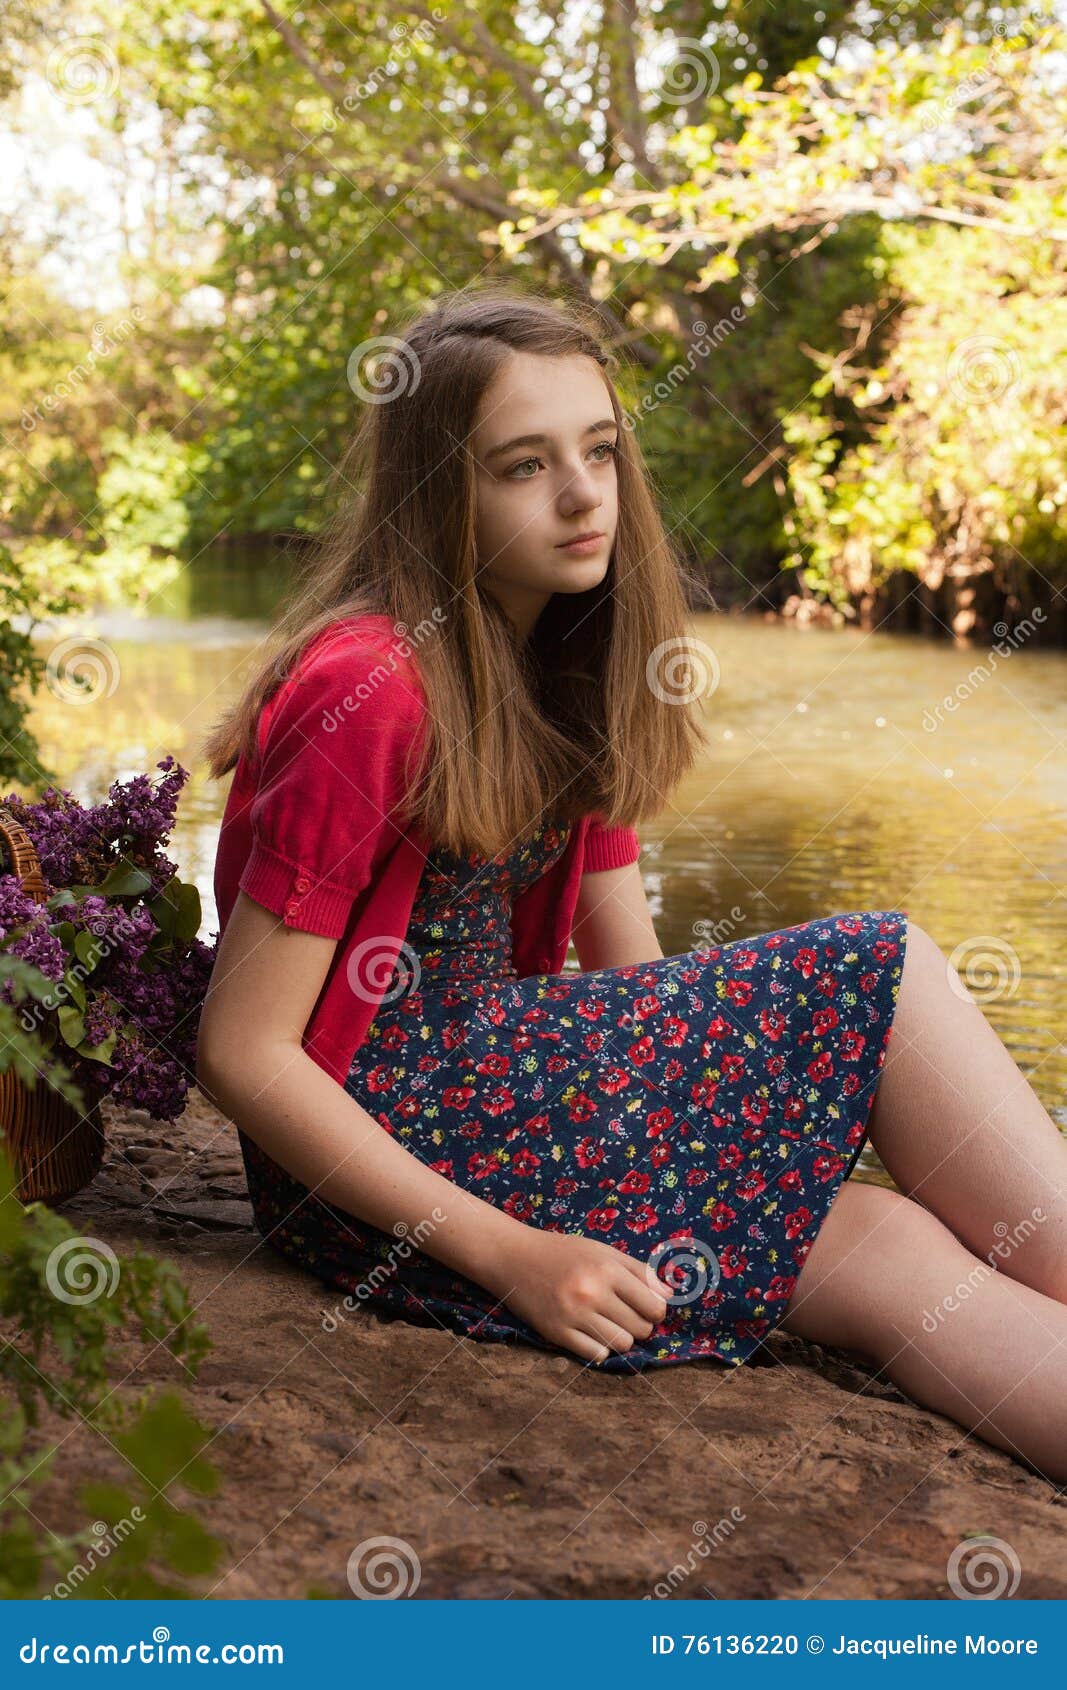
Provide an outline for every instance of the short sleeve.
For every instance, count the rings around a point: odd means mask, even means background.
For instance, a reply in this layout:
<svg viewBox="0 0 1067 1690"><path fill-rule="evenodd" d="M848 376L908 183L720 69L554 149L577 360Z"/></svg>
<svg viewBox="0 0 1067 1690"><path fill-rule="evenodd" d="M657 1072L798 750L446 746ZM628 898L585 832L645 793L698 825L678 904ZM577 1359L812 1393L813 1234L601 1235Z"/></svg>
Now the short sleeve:
<svg viewBox="0 0 1067 1690"><path fill-rule="evenodd" d="M638 860L640 853L640 841L636 830L629 826L604 827L597 814L590 817L584 840L582 873L591 872L623 866Z"/></svg>
<svg viewBox="0 0 1067 1690"><path fill-rule="evenodd" d="M294 671L264 706L250 808L251 846L237 885L291 926L332 938L342 937L355 898L370 879L378 860L395 844L400 830L392 818L406 796L405 762L424 718L424 699L409 662L356 634L328 630L330 638L311 642Z"/></svg>

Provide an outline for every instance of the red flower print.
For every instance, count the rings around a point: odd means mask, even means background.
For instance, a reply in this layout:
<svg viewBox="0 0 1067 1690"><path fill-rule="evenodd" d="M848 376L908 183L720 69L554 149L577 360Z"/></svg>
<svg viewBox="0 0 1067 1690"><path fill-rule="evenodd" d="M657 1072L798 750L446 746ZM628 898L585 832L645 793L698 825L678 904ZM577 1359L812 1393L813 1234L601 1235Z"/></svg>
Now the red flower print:
<svg viewBox="0 0 1067 1690"><path fill-rule="evenodd" d="M725 1019L721 1015L717 1015L709 1024L706 1033L706 1040L721 1040L730 1036L734 1030L732 1024ZM706 1044L701 1053L705 1057L710 1054Z"/></svg>
<svg viewBox="0 0 1067 1690"><path fill-rule="evenodd" d="M767 1117L770 1107L769 1101L764 1098L753 1098L747 1093L742 1100L742 1114L744 1118L758 1124L762 1123Z"/></svg>
<svg viewBox="0 0 1067 1690"><path fill-rule="evenodd" d="M759 1019L760 1031L768 1038L777 1041L787 1026L787 1018L780 1010L768 1009L761 1012Z"/></svg>
<svg viewBox="0 0 1067 1690"><path fill-rule="evenodd" d="M604 1070L597 1080L598 1089L609 1095L614 1095L626 1089L631 1084L631 1077L622 1069L615 1065Z"/></svg>
<svg viewBox="0 0 1067 1690"><path fill-rule="evenodd" d="M565 1196L573 1194L578 1188L578 1182L569 1177L561 1177L555 1181L554 1191L557 1196Z"/></svg>
<svg viewBox="0 0 1067 1690"><path fill-rule="evenodd" d="M739 1181L737 1185L737 1191L738 1197L745 1201L749 1201L760 1195L766 1187L766 1179L755 1169L746 1173Z"/></svg>
<svg viewBox="0 0 1067 1690"><path fill-rule="evenodd" d="M746 1070L745 1058L738 1053L724 1055L721 1066L723 1079L729 1082L734 1082L740 1080Z"/></svg>
<svg viewBox="0 0 1067 1690"><path fill-rule="evenodd" d="M600 1018L606 1011L606 1004L601 1000L589 998L584 998L579 1000L575 1008L578 1015L586 1019L595 1020Z"/></svg>
<svg viewBox="0 0 1067 1690"><path fill-rule="evenodd" d="M499 1165L495 1152L475 1152L469 1157L467 1165L469 1172L477 1179L483 1179L496 1170Z"/></svg>
<svg viewBox="0 0 1067 1690"><path fill-rule="evenodd" d="M793 967L806 979L810 978L818 963L817 953L809 947L799 948L793 960Z"/></svg>
<svg viewBox="0 0 1067 1690"><path fill-rule="evenodd" d="M724 1230L732 1220L736 1219L737 1211L724 1202L718 1200L712 1209L708 1217L708 1222L713 1230Z"/></svg>
<svg viewBox="0 0 1067 1690"><path fill-rule="evenodd" d="M528 1222L534 1213L533 1205L525 1194L513 1191L507 1198L501 1207L518 1221Z"/></svg>
<svg viewBox="0 0 1067 1690"><path fill-rule="evenodd" d="M660 1139L652 1145L648 1153L648 1160L652 1166L657 1167L669 1161L671 1157L671 1147L667 1140Z"/></svg>
<svg viewBox="0 0 1067 1690"><path fill-rule="evenodd" d="M656 1211L646 1204L640 1206L625 1223L629 1230L639 1234L649 1231L657 1222Z"/></svg>
<svg viewBox="0 0 1067 1690"><path fill-rule="evenodd" d="M595 1101L580 1091L568 1106L569 1117L572 1122L581 1123L593 1116L596 1112Z"/></svg>
<svg viewBox="0 0 1067 1690"><path fill-rule="evenodd" d="M731 979L726 983L725 994L730 1001L740 1007L746 1006L752 999L755 989L752 983Z"/></svg>
<svg viewBox="0 0 1067 1690"><path fill-rule="evenodd" d="M608 1231L617 1219L618 1213L617 1209L606 1207L592 1209L586 1213L585 1219L587 1223L593 1230L602 1231Z"/></svg>
<svg viewBox="0 0 1067 1690"><path fill-rule="evenodd" d="M648 1191L651 1181L649 1174L634 1169L630 1169L619 1183L618 1187L619 1193L636 1194L640 1195Z"/></svg>
<svg viewBox="0 0 1067 1690"><path fill-rule="evenodd" d="M784 1276L774 1276L764 1295L764 1300L768 1301L789 1299L796 1285L796 1275Z"/></svg>
<svg viewBox="0 0 1067 1690"><path fill-rule="evenodd" d="M812 1166L813 1175L823 1182L833 1177L845 1166L845 1159L835 1154L831 1155L821 1154L814 1159Z"/></svg>
<svg viewBox="0 0 1067 1690"><path fill-rule="evenodd" d="M710 1108L716 1096L720 1083L708 1077L704 1077L692 1085L690 1095L693 1102L701 1105L705 1108Z"/></svg>
<svg viewBox="0 0 1067 1690"><path fill-rule="evenodd" d="M731 1278L745 1271L748 1266L748 1259L744 1252L734 1245L727 1245L718 1253L717 1258L722 1276L726 1278Z"/></svg>
<svg viewBox="0 0 1067 1690"><path fill-rule="evenodd" d="M707 1181L710 1175L706 1168L701 1167L689 1169L686 1175L686 1185L691 1188L698 1187Z"/></svg>
<svg viewBox="0 0 1067 1690"><path fill-rule="evenodd" d="M654 1112L647 1117L646 1126L646 1137L654 1138L658 1136L672 1125L675 1119L674 1113L669 1108L665 1107Z"/></svg>
<svg viewBox="0 0 1067 1690"><path fill-rule="evenodd" d="M511 1165L515 1174L520 1177L530 1177L541 1164L541 1158L528 1149L524 1148L516 1152Z"/></svg>
<svg viewBox="0 0 1067 1690"><path fill-rule="evenodd" d="M875 941L872 947L872 952L878 962L885 962L898 955L899 945L895 942L881 939Z"/></svg>
<svg viewBox="0 0 1067 1690"><path fill-rule="evenodd" d="M803 1181L799 1170L790 1169L779 1176L775 1183L783 1190L790 1191L798 1191L803 1189Z"/></svg>
<svg viewBox="0 0 1067 1690"><path fill-rule="evenodd" d="M493 1116L497 1116L515 1107L515 1096L507 1087L497 1087L482 1104L487 1113Z"/></svg>
<svg viewBox="0 0 1067 1690"><path fill-rule="evenodd" d="M685 1038L689 1024L675 1015L669 1015L662 1021L659 1031L659 1038L662 1045L669 1047L678 1047L684 1044Z"/></svg>
<svg viewBox="0 0 1067 1690"><path fill-rule="evenodd" d="M813 1081L818 1083L829 1078L833 1072L832 1058L829 1051L824 1051L807 1064L806 1071Z"/></svg>
<svg viewBox="0 0 1067 1690"><path fill-rule="evenodd" d="M447 1086L442 1093L441 1102L443 1107L460 1109L465 1107L475 1093L475 1088L467 1085Z"/></svg>
<svg viewBox="0 0 1067 1690"><path fill-rule="evenodd" d="M859 1090L861 1086L861 1082L859 1076L855 1073L851 1073L846 1076L842 1087L843 1095L847 1097L854 1096Z"/></svg>
<svg viewBox="0 0 1067 1690"><path fill-rule="evenodd" d="M588 1136L581 1139L575 1150L575 1154L579 1167L584 1168L597 1166L603 1161L605 1153L604 1149L596 1144L594 1139Z"/></svg>
<svg viewBox="0 0 1067 1690"><path fill-rule="evenodd" d="M666 1083L671 1083L683 1077L685 1070L684 1066L677 1058L672 1058L666 1064L664 1070L664 1079Z"/></svg>
<svg viewBox="0 0 1067 1690"><path fill-rule="evenodd" d="M525 1123L526 1130L535 1135L542 1136L549 1132L551 1123L548 1114L542 1113L530 1117Z"/></svg>
<svg viewBox="0 0 1067 1690"><path fill-rule="evenodd" d="M628 1052L630 1059L636 1064L642 1064L652 1060L655 1055L655 1048L653 1040L646 1035L630 1045Z"/></svg>
<svg viewBox="0 0 1067 1690"><path fill-rule="evenodd" d="M502 1054L488 1053L476 1065L475 1071L497 1076L507 1073L510 1067L509 1060Z"/></svg>
<svg viewBox="0 0 1067 1690"><path fill-rule="evenodd" d="M454 1166L451 1158L434 1162L429 1164L430 1169L437 1172L450 1179L454 1179Z"/></svg>
<svg viewBox="0 0 1067 1690"><path fill-rule="evenodd" d="M633 1007L633 1015L636 1020L643 1021L658 1011L661 1007L661 1001L654 992L635 999Z"/></svg>
<svg viewBox="0 0 1067 1690"><path fill-rule="evenodd" d="M759 1340L766 1334L770 1324L769 1320L764 1317L760 1318L743 1319L736 1322L734 1327L735 1335L740 1338L751 1338Z"/></svg>
<svg viewBox="0 0 1067 1690"><path fill-rule="evenodd" d="M866 1037L856 1029L846 1029L842 1034L840 1044L840 1053L843 1060L848 1061L858 1061L866 1046Z"/></svg>
<svg viewBox="0 0 1067 1690"><path fill-rule="evenodd" d="M784 1222L786 1237L791 1239L810 1225L813 1218L811 1210L802 1206L784 1216Z"/></svg>
<svg viewBox="0 0 1067 1690"><path fill-rule="evenodd" d="M732 1142L720 1148L718 1154L718 1166L720 1170L739 1167L743 1159L743 1153L740 1146Z"/></svg>

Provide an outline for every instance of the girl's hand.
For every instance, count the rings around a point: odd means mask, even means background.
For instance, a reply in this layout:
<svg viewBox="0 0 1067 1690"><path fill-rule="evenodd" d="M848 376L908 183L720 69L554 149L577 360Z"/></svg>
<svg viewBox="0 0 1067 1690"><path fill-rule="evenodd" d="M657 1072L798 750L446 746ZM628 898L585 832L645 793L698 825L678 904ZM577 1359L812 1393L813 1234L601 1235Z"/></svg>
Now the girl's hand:
<svg viewBox="0 0 1067 1690"><path fill-rule="evenodd" d="M543 1231L526 1225L507 1257L507 1286L493 1287L506 1306L550 1342L570 1349L584 1360L604 1361L613 1351L628 1351L636 1338L647 1338L665 1315L669 1298L649 1263L636 1260L611 1246L586 1237Z"/></svg>

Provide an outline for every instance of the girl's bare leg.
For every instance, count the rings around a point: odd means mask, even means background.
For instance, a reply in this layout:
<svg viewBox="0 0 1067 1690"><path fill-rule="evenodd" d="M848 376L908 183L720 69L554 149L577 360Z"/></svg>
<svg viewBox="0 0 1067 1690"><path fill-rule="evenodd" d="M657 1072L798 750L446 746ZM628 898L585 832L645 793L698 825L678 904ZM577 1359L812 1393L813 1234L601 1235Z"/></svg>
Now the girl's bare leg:
<svg viewBox="0 0 1067 1690"><path fill-rule="evenodd" d="M868 1137L899 1190L936 1214L975 1254L992 1262L1001 1273L1067 1304L1067 1143L978 1006L964 992L946 956L926 932L909 921L904 966L885 1061L872 1102Z"/></svg>
<svg viewBox="0 0 1067 1690"><path fill-rule="evenodd" d="M950 1418L983 1440L1021 1458L1054 1484L1067 1483L1067 1306L1009 1278L974 1256L936 1216L903 1194L849 1179L840 1188L801 1268L782 1326L804 1338L866 1355L911 1399Z"/></svg>

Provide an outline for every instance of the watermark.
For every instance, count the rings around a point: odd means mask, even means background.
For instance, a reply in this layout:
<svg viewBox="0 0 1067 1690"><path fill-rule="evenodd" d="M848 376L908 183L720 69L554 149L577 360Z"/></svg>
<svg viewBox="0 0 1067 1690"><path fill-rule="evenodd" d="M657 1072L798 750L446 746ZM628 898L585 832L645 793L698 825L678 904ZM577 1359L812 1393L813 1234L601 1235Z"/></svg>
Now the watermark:
<svg viewBox="0 0 1067 1690"><path fill-rule="evenodd" d="M621 421L624 428L633 431L639 420L655 411L659 405L673 396L675 392L692 374L698 360L706 357L742 323L748 319L744 307L736 304L710 330L702 320L693 324L692 334L696 337L691 343L683 361L675 363L665 376L659 378L649 392L643 395L638 403L622 413Z"/></svg>
<svg viewBox="0 0 1067 1690"><path fill-rule="evenodd" d="M738 1527L747 1517L743 1509L735 1504L727 1515L710 1527L704 1519L695 1521L692 1528L693 1540L684 1562L675 1563L663 1579L659 1580L641 1599L645 1600L669 1598L678 1587L704 1566L712 1552L731 1537Z"/></svg>
<svg viewBox="0 0 1067 1690"><path fill-rule="evenodd" d="M71 635L52 647L46 660L45 681L52 694L63 703L83 704L112 696L119 683L120 667L117 655L106 642L86 636Z"/></svg>
<svg viewBox="0 0 1067 1690"><path fill-rule="evenodd" d="M63 1599L71 1596L95 1568L98 1562L105 1560L113 1548L122 1542L145 1518L143 1511L137 1504L131 1508L131 1518L124 1518L111 1528L101 1520L94 1521L91 1529L94 1536L83 1559L41 1599Z"/></svg>
<svg viewBox="0 0 1067 1690"><path fill-rule="evenodd" d="M695 37L661 37L647 49L644 59L645 80L649 92L667 104L683 105L711 97L719 86L720 66L716 54Z"/></svg>
<svg viewBox="0 0 1067 1690"><path fill-rule="evenodd" d="M386 1259L375 1265L368 1275L331 1312L323 1314L321 1324L324 1331L332 1333L337 1331L340 1323L373 1295L380 1285L394 1275L398 1262L405 1261L416 1253L416 1246L421 1250L422 1240L433 1233L448 1217L437 1205L432 1212L432 1219L421 1219L410 1235L407 1223L401 1220L395 1223L392 1229L398 1241L390 1247Z"/></svg>
<svg viewBox="0 0 1067 1690"><path fill-rule="evenodd" d="M415 1550L406 1540L389 1536L378 1536L360 1541L349 1555L346 1569L349 1586L359 1599L396 1599L413 1595L421 1581L421 1563Z"/></svg>
<svg viewBox="0 0 1067 1690"><path fill-rule="evenodd" d="M347 383L357 397L367 403L383 404L415 392L421 382L421 364L414 348L400 336L384 335L371 337L355 347L348 357L346 368Z"/></svg>
<svg viewBox="0 0 1067 1690"><path fill-rule="evenodd" d="M1018 954L1008 942L995 935L976 935L961 941L947 959L947 978L950 989L962 1001L988 1005L1003 997L1012 997L1020 984L1022 969Z"/></svg>
<svg viewBox="0 0 1067 1690"><path fill-rule="evenodd" d="M346 715L353 713L393 675L397 673L401 662L411 659L416 646L423 644L447 619L447 609L435 604L428 617L424 617L413 630L400 620L394 624L395 639L389 654L389 665L379 663L369 671L352 693L347 693L335 707L323 713L321 724L325 732L334 733L342 726Z"/></svg>
<svg viewBox="0 0 1067 1690"><path fill-rule="evenodd" d="M141 306L133 306L129 318L123 317L117 325L109 327L94 323L90 338L90 351L76 364L33 406L24 408L21 414L20 425L24 433L32 433L39 425L49 419L65 400L73 396L95 371L97 363L108 356L125 341L145 314Z"/></svg>
<svg viewBox="0 0 1067 1690"><path fill-rule="evenodd" d="M947 1572L949 1586L958 1598L990 1600L1013 1596L1021 1580L1021 1563L1013 1547L1004 1540L993 1535L983 1534L965 1539L954 1548L949 1558Z"/></svg>
<svg viewBox="0 0 1067 1690"><path fill-rule="evenodd" d="M121 1272L118 1258L107 1243L95 1237L79 1236L64 1241L53 1248L46 1261L44 1278L49 1290L59 1301L78 1306L92 1303L102 1296L111 1297L117 1288Z"/></svg>
<svg viewBox="0 0 1067 1690"><path fill-rule="evenodd" d="M701 950L718 947L728 942L730 938L747 919L746 913L740 906L734 905L727 914L714 921L706 918L699 918L693 925L691 931L702 942L695 948Z"/></svg>
<svg viewBox="0 0 1067 1690"><path fill-rule="evenodd" d="M80 989L99 966L123 941L143 934L144 928L119 906L117 915L106 924L103 919L87 921L86 928L96 940L88 957L84 959L79 955L73 963L66 966L63 980L51 983L50 989L39 997L22 1003L20 1014L20 1024L24 1032L30 1033L38 1030L49 1014L71 1001L71 986L76 983ZM64 913L64 907L60 907L52 919L61 919Z"/></svg>
<svg viewBox="0 0 1067 1690"><path fill-rule="evenodd" d="M53 48L48 57L45 68L46 79L56 93L69 103L86 104L110 96L119 84L119 68L117 58L111 47L98 38L86 35L69 37Z"/></svg>
<svg viewBox="0 0 1067 1690"><path fill-rule="evenodd" d="M373 935L356 945L346 960L345 971L349 987L356 999L385 1007L417 990L421 977L421 958L406 939L398 940L395 935Z"/></svg>
<svg viewBox="0 0 1067 1690"><path fill-rule="evenodd" d="M1035 631L1035 623L1039 625L1047 621L1044 609L1038 606L1010 630L1006 622L998 621L992 630L997 637L987 660L973 667L966 678L932 710L926 709L922 721L924 731L933 732L944 723L944 715L954 713L996 670L999 658L1009 658Z"/></svg>
<svg viewBox="0 0 1067 1690"><path fill-rule="evenodd" d="M357 83L323 116L318 126L320 132L331 133L337 129L344 118L352 115L367 101L377 96L383 86L396 74L396 70L413 56L415 44L430 44L438 35L433 23L441 23L447 16L446 10L434 7L429 17L412 27L403 21L393 24L388 31L389 55L384 64L376 66L369 77Z"/></svg>
<svg viewBox="0 0 1067 1690"><path fill-rule="evenodd" d="M976 335L967 338L955 347L949 361L947 373L949 386L957 398L967 403L988 404L1002 402L1021 379L1021 363L1016 349L1003 338L985 335Z"/></svg>
<svg viewBox="0 0 1067 1690"><path fill-rule="evenodd" d="M658 1275L662 1267L669 1292L666 1298L668 1305L674 1307L691 1304L718 1285L721 1275L719 1259L710 1245L690 1235L681 1235L659 1242L650 1253L649 1264Z"/></svg>
<svg viewBox="0 0 1067 1690"><path fill-rule="evenodd" d="M721 673L717 654L704 642L689 636L676 636L658 644L649 654L645 667L645 681L658 700L673 705L687 705L702 697L712 695L720 685Z"/></svg>
<svg viewBox="0 0 1067 1690"><path fill-rule="evenodd" d="M1038 1226L1048 1219L1041 1207L1036 1207L1012 1229L1001 1219L994 1224L993 1231L999 1241L992 1247L983 1261L978 1261L968 1275L931 1310L923 1310L922 1325L924 1330L931 1334L975 1292L998 1269L994 1256L1000 1261L1008 1260L1019 1245L1032 1235Z"/></svg>

